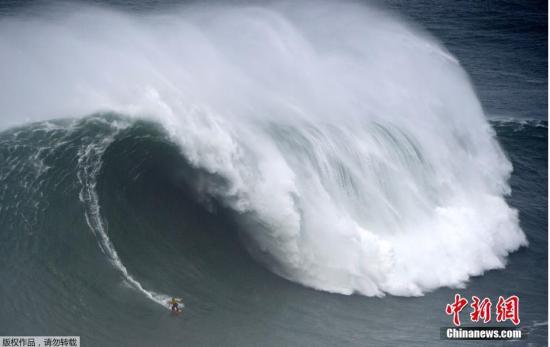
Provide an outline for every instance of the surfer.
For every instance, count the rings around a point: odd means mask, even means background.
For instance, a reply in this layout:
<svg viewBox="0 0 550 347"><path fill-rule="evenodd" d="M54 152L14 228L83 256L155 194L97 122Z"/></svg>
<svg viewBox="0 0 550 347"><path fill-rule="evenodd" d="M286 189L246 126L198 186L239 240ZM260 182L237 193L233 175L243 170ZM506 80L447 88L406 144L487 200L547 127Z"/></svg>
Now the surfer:
<svg viewBox="0 0 550 347"><path fill-rule="evenodd" d="M171 311L174 312L179 312L181 311L179 307L180 300L176 299L177 298L173 298L168 302L171 306Z"/></svg>

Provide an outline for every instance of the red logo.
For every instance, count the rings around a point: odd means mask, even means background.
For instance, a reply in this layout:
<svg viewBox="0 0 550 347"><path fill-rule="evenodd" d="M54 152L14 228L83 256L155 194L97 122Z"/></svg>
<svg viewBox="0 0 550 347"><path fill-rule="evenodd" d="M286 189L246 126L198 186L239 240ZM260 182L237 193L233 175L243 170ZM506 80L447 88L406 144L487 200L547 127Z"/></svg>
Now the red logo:
<svg viewBox="0 0 550 347"><path fill-rule="evenodd" d="M491 318L491 308L492 304L489 298L485 298L481 301L477 296L472 296L472 304L470 305L473 309L470 315L470 320L473 322L477 322L482 318L484 323L490 322Z"/></svg>
<svg viewBox="0 0 550 347"><path fill-rule="evenodd" d="M450 304L447 304L446 309L447 316L448 315L453 315L453 324L459 327L461 323L459 314L464 308L467 304L468 303L467 299L461 297L460 294L455 294L455 299L454 303Z"/></svg>
<svg viewBox="0 0 550 347"><path fill-rule="evenodd" d="M496 321L499 322L504 322L509 320L515 325L519 325L520 321L519 314L519 296L513 295L505 299L504 297L500 296L495 307ZM484 324L490 322L492 313L491 309L492 305L490 298L483 298L483 300L476 296L472 296L471 305L470 320L473 322L478 322L482 320ZM447 315L452 315L452 321L455 326L461 326L460 313L468 304L468 300L459 294L455 294L454 298L454 302L446 305L445 311Z"/></svg>
<svg viewBox="0 0 550 347"><path fill-rule="evenodd" d="M519 325L520 321L519 316L519 299L517 295L513 295L506 299L500 296L497 304L497 319L496 317L497 322L503 322L507 320L511 320L514 325Z"/></svg>

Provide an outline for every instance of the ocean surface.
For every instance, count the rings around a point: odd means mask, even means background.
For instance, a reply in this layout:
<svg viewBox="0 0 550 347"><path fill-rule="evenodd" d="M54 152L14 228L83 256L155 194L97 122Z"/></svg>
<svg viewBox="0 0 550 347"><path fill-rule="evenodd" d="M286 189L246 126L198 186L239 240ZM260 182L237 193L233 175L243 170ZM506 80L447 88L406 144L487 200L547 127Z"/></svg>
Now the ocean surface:
<svg viewBox="0 0 550 347"><path fill-rule="evenodd" d="M547 346L548 255L547 3L531 1L246 2L217 2L123 1L66 2L0 1L0 335L79 335L83 346ZM440 328L453 324L444 309L457 293L469 297L519 296L521 327L528 337L520 341L441 341ZM184 299L183 314L171 315L167 302L172 296ZM460 316L465 326L471 326L466 309ZM510 326L493 321L485 326Z"/></svg>

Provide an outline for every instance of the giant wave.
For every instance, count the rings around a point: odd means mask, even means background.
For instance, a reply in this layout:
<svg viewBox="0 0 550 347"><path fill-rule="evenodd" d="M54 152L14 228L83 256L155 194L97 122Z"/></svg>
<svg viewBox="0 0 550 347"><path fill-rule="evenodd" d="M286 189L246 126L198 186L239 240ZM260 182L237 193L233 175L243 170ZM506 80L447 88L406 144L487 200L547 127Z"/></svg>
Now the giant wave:
<svg viewBox="0 0 550 347"><path fill-rule="evenodd" d="M272 5L191 5L156 14L124 14L105 8L71 6L69 11L0 20L0 80L5 81L0 99L4 127L24 121L109 111L159 122L197 174L182 177L206 207L213 201L231 211L240 228L243 242L256 259L278 275L313 288L344 294L415 296L442 286L461 286L472 276L505 266L507 254L528 243L519 225L517 212L505 202L512 166L500 148L468 78L458 61L430 36L395 16L365 5L303 2ZM113 139L105 138L79 153L81 196L89 226L98 236L103 249L132 285L161 304L166 297L145 289L128 273L104 229L95 184L103 152Z"/></svg>

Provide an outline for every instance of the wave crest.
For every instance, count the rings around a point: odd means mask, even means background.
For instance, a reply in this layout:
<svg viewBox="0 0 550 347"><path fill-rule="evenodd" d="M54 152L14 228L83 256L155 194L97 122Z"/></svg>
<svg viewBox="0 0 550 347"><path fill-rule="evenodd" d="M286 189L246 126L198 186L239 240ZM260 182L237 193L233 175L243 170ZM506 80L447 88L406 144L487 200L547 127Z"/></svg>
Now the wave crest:
<svg viewBox="0 0 550 347"><path fill-rule="evenodd" d="M518 224L517 212L508 206L503 196L511 192L507 182L512 169L496 140L465 72L455 58L426 34L380 10L362 5L300 2L266 6L187 6L168 13L134 17L105 9L74 8L53 22L50 18L3 19L0 23L0 79L13 81L0 97L2 109L17 118L84 114L104 110L149 117L162 123L192 165L208 173L193 182L198 191L232 209L241 222L250 251L278 274L311 287L339 293L418 295L438 287L462 285L471 276L504 266L506 254L528 243Z"/></svg>

